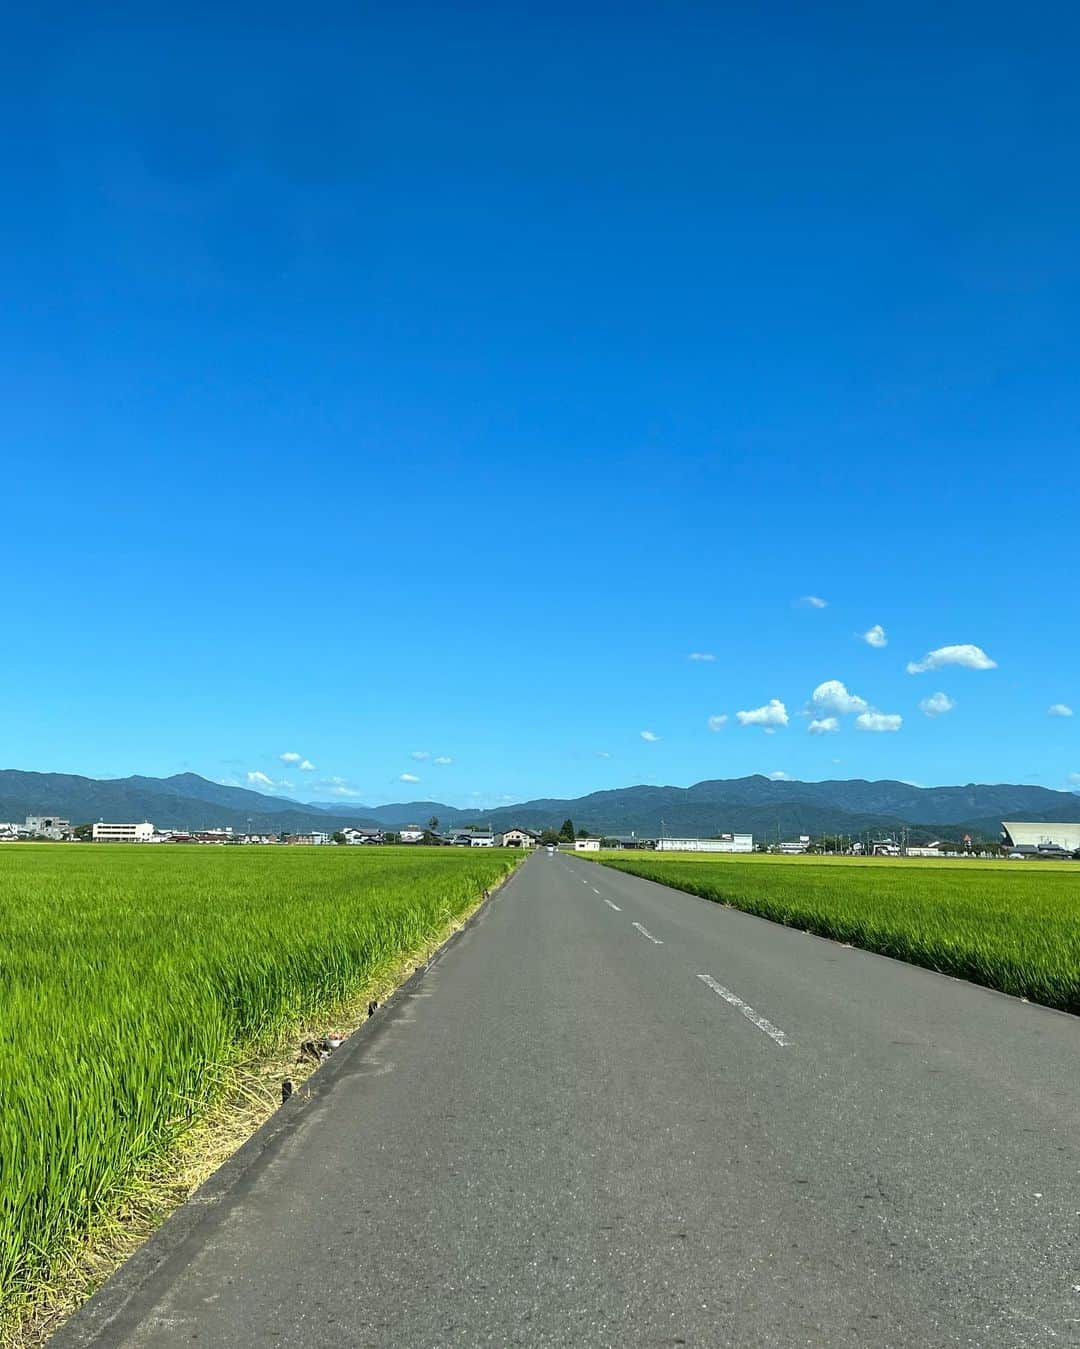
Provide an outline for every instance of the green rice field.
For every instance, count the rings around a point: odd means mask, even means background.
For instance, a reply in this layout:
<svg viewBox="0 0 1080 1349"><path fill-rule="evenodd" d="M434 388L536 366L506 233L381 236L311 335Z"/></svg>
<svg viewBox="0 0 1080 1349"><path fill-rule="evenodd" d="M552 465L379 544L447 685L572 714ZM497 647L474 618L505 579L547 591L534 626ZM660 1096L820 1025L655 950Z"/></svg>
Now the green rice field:
<svg viewBox="0 0 1080 1349"><path fill-rule="evenodd" d="M638 875L762 917L898 958L1074 1013L1080 1013L1080 864L962 860L690 855L657 856L651 853L600 854L601 864Z"/></svg>
<svg viewBox="0 0 1080 1349"><path fill-rule="evenodd" d="M99 1216L110 1211L140 1168L162 1155L219 1095L236 1063L277 1045L303 1021L327 1014L431 941L511 869L521 854L510 850L402 848L199 848L93 845L8 845L0 848L0 1312L18 1299L28 1283L47 1276L54 1259Z"/></svg>

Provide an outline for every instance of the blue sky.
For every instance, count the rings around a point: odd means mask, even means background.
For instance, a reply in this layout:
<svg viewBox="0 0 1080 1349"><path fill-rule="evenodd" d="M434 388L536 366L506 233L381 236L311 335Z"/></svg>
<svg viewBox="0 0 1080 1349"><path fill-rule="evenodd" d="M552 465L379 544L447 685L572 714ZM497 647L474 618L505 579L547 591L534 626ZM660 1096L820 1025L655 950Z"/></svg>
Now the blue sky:
<svg viewBox="0 0 1080 1349"><path fill-rule="evenodd" d="M1063 7L795 5L423 6L390 6L113 8L14 19L0 94L8 134L0 322L5 592L0 654L3 766L114 776L192 771L310 799L496 801L752 773L1076 785L1080 771L1080 636L1075 621L1080 422L1077 20ZM995 668L950 663L913 675L906 665L950 646L976 646ZM778 699L787 724L738 720ZM940 692L956 706L928 717L919 703Z"/></svg>

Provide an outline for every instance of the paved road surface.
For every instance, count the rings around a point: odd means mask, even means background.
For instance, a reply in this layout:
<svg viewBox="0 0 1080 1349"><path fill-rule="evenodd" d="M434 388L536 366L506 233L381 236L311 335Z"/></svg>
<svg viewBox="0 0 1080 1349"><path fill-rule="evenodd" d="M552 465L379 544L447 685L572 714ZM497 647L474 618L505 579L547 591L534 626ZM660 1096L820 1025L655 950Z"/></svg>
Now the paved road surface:
<svg viewBox="0 0 1080 1349"><path fill-rule="evenodd" d="M258 1347L629 1346L979 1346L1080 1346L1080 1024L1075 1019L796 932L568 856L535 855L427 973L411 982L207 1188L54 1340L54 1348Z"/></svg>

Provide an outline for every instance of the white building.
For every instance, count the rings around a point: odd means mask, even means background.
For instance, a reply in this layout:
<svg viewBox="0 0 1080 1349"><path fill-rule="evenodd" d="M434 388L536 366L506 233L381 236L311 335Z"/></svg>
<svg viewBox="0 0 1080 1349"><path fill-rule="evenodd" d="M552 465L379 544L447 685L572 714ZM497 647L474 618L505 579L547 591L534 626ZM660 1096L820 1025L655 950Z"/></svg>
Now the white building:
<svg viewBox="0 0 1080 1349"><path fill-rule="evenodd" d="M346 844L355 846L382 844L385 840L385 831L380 827L365 827L361 828L347 827L341 831L346 840Z"/></svg>
<svg viewBox="0 0 1080 1349"><path fill-rule="evenodd" d="M529 848L539 845L540 835L532 830L514 827L498 835L496 840L499 846Z"/></svg>
<svg viewBox="0 0 1080 1349"><path fill-rule="evenodd" d="M25 823L26 832L32 836L60 840L70 833L71 827L70 821L54 816L39 816L27 815Z"/></svg>
<svg viewBox="0 0 1080 1349"><path fill-rule="evenodd" d="M96 822L92 828L92 841L97 842L151 842L156 832L152 823L145 821L141 823L116 823Z"/></svg>
<svg viewBox="0 0 1080 1349"><path fill-rule="evenodd" d="M753 849L753 835L749 833L727 833L714 838L672 838L668 837L657 840L656 849L660 851L690 852L751 853Z"/></svg>
<svg viewBox="0 0 1080 1349"><path fill-rule="evenodd" d="M399 842L403 844L411 844L422 843L424 838L424 830L418 826L414 825L408 825L398 831Z"/></svg>
<svg viewBox="0 0 1080 1349"><path fill-rule="evenodd" d="M781 854L788 855L799 855L808 852L811 840L809 835L800 835L797 840L782 841L778 846L778 850Z"/></svg>
<svg viewBox="0 0 1080 1349"><path fill-rule="evenodd" d="M601 838L577 838L574 843L574 850L577 852L596 852L600 851L601 845Z"/></svg>
<svg viewBox="0 0 1080 1349"><path fill-rule="evenodd" d="M1006 847L1019 851L1059 850L1072 853L1080 848L1080 823L1030 822L1003 821L1002 825L1003 841Z"/></svg>
<svg viewBox="0 0 1080 1349"><path fill-rule="evenodd" d="M327 845L331 842L331 836L328 832L316 831L292 834L288 836L286 842L292 845L314 846Z"/></svg>

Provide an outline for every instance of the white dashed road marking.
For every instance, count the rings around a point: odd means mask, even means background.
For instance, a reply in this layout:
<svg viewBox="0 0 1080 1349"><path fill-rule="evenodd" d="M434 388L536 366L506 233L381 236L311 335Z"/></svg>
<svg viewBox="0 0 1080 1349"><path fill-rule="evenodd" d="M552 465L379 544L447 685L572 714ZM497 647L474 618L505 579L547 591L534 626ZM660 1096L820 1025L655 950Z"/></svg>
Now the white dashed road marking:
<svg viewBox="0 0 1080 1349"><path fill-rule="evenodd" d="M729 1003L739 1009L746 1018L781 1046L789 1045L790 1041L784 1032L758 1013L740 998L707 974L698 974L698 978Z"/></svg>
<svg viewBox="0 0 1080 1349"><path fill-rule="evenodd" d="M617 912L621 912L621 908L608 899L603 900L609 907Z"/></svg>
<svg viewBox="0 0 1080 1349"><path fill-rule="evenodd" d="M634 922L633 925L646 939L655 944L663 944L662 940L655 937L639 922Z"/></svg>

